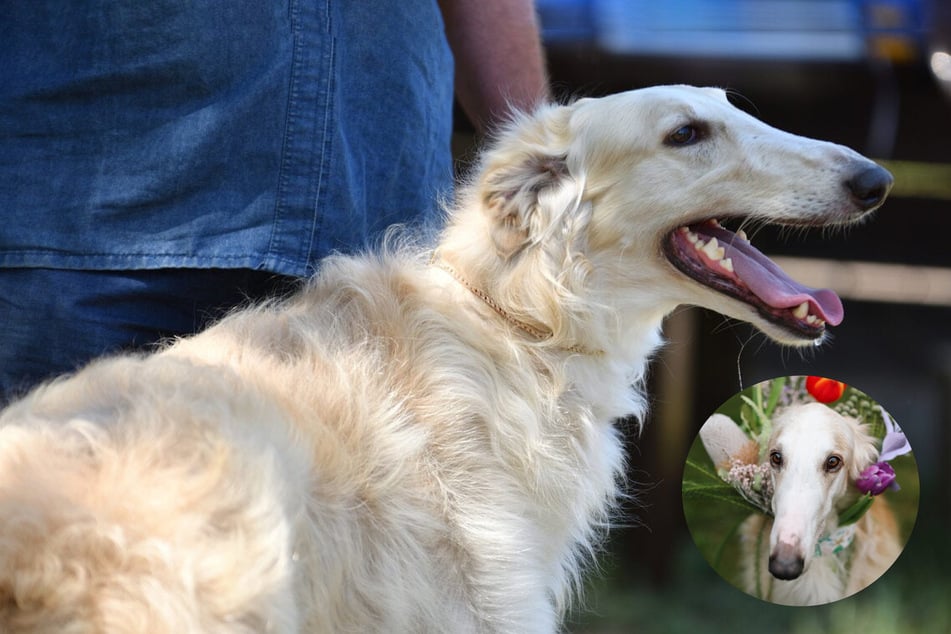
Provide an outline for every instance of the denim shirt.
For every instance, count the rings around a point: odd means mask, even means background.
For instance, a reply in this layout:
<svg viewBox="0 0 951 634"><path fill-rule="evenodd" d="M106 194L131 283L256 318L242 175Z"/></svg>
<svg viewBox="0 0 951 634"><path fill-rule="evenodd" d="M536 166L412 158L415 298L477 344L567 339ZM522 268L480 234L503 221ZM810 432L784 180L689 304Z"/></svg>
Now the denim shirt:
<svg viewBox="0 0 951 634"><path fill-rule="evenodd" d="M0 266L78 269L251 268L291 275L308 275L317 259L331 251L360 249L392 222L416 221L435 214L435 197L451 187L452 62L436 0L87 0L9 0L0 23Z"/></svg>

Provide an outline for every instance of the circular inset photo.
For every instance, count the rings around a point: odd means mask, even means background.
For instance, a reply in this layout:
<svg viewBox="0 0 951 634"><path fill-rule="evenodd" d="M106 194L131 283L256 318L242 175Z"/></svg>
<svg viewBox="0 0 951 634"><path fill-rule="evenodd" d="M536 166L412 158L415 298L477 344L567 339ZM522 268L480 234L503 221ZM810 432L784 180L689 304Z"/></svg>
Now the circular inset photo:
<svg viewBox="0 0 951 634"><path fill-rule="evenodd" d="M918 471L910 446L902 430L885 409L861 391L836 380L819 377L792 376L765 381L735 395L708 418L690 450L684 472L682 493L685 517L696 546L719 575L748 594L776 604L806 606L830 603L857 593L873 583L897 560L912 531L917 516L919 495Z"/></svg>

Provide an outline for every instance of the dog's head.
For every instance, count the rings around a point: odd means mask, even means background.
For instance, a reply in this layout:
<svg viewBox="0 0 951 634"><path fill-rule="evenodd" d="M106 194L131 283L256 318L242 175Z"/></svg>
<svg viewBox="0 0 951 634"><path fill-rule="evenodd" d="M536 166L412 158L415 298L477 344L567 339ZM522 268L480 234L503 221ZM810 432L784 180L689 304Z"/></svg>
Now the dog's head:
<svg viewBox="0 0 951 634"><path fill-rule="evenodd" d="M454 250L475 249L465 261L475 262L476 275L517 315L541 323L557 334L570 322L552 308L587 292L586 301L567 305L609 305L623 318L650 308L657 321L678 304L697 304L752 323L779 342L801 345L823 338L827 324L836 325L842 318L842 305L833 291L812 289L794 282L743 237L720 225L718 219L733 225L775 223L793 226L828 226L853 222L882 204L893 182L889 172L845 147L777 131L731 105L722 90L665 85L596 99L583 99L566 106L549 106L515 119L486 154L473 184L465 190L462 209L480 208L482 217L461 223L465 241L455 240ZM555 302L525 288L525 274L547 279L560 299Z"/></svg>
<svg viewBox="0 0 951 634"><path fill-rule="evenodd" d="M769 571L777 578L786 580L798 578L808 566L814 554L817 541L846 500L849 486L878 456L876 441L857 420L840 415L822 403L790 406L776 417L767 453L774 489L772 500L774 521L770 536Z"/></svg>

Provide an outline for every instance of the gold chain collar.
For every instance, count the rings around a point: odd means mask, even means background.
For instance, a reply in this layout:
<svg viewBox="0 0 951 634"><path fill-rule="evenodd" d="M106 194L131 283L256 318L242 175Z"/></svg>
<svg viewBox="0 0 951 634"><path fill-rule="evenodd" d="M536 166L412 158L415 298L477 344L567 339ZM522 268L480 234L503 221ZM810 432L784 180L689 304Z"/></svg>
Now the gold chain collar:
<svg viewBox="0 0 951 634"><path fill-rule="evenodd" d="M549 330L536 327L521 320L510 314L484 291L470 283L453 267L434 251L429 264L434 265L446 272L457 282L478 298L511 325L538 340L543 341L553 338L553 333ZM562 350L578 354L597 356L604 353L600 351L592 351L580 345L561 347Z"/></svg>

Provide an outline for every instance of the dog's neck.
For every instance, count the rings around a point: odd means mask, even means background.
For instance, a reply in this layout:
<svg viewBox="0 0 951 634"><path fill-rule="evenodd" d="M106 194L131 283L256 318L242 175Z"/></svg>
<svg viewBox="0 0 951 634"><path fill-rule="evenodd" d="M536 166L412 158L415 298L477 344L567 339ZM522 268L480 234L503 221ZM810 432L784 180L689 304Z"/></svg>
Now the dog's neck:
<svg viewBox="0 0 951 634"><path fill-rule="evenodd" d="M488 293L475 284L471 282L441 255L439 251L435 249L430 260L430 265L435 266L449 274L453 279L495 312L503 320L535 341L542 342L549 340L553 337L552 331L540 325L536 326L514 316ZM604 351L599 349L592 349L580 344L557 345L557 348L561 351L580 355L598 357L604 355Z"/></svg>

